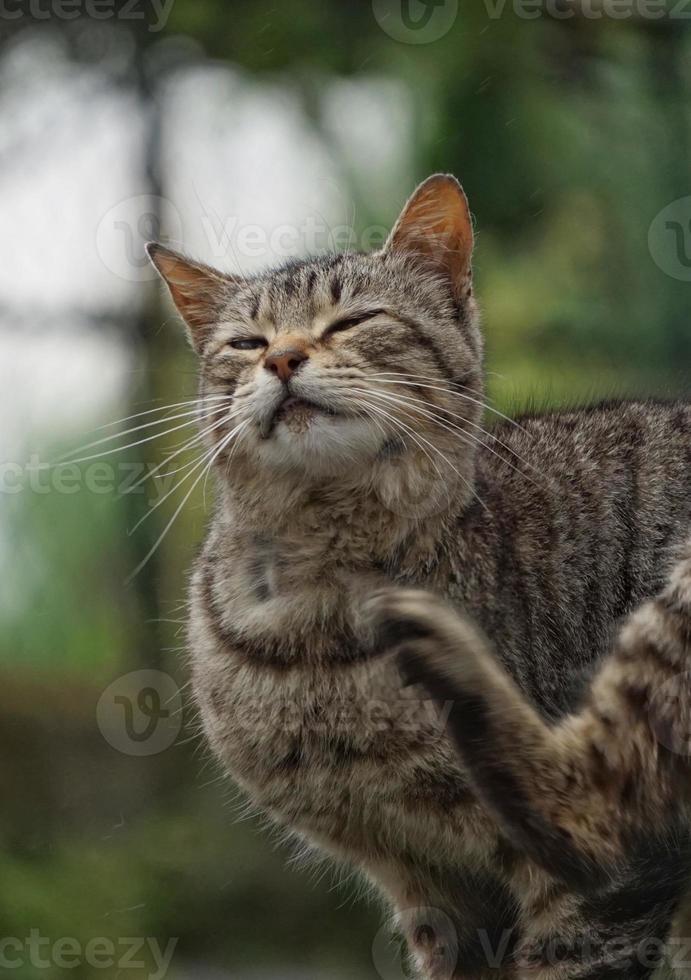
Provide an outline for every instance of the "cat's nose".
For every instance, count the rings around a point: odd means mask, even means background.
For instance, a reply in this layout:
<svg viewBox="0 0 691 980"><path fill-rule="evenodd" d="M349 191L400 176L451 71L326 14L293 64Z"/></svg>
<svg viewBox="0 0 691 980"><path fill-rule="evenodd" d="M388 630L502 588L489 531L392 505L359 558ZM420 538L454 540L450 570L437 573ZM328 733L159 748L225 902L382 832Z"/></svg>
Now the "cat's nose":
<svg viewBox="0 0 691 980"><path fill-rule="evenodd" d="M280 381L287 382L291 378L304 362L308 360L308 354L304 351L297 348L288 348L273 352L266 357L264 364L265 369L278 377Z"/></svg>

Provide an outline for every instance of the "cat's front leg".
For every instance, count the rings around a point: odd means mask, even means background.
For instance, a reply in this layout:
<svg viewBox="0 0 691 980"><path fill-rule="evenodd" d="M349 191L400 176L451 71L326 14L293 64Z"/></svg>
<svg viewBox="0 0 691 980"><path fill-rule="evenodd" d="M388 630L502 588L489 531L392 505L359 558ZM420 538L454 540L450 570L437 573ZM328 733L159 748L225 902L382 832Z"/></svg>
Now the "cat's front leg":
<svg viewBox="0 0 691 980"><path fill-rule="evenodd" d="M395 648L403 674L410 682L422 684L437 700L452 704L447 727L476 791L517 850L544 869L578 901L569 916L568 933L580 922L559 968L543 959L543 952L564 942L561 925L554 934L548 920L523 946L530 973L542 976L649 977L657 955L650 952L652 942L662 958L671 921L688 885L691 867L691 847L688 828L688 738L691 726L691 548L674 571L664 592L631 615L593 682L582 710L555 726L545 723L502 667L483 635L442 601L424 592L389 590L374 595L366 607L383 646Z"/></svg>
<svg viewBox="0 0 691 980"><path fill-rule="evenodd" d="M382 648L396 649L401 672L407 682L422 685L447 710L448 733L457 748L477 793L499 822L514 846L572 885L590 883L604 855L593 856L588 846L580 846L558 811L560 802L569 788L576 789L568 761L568 750L538 715L496 659L481 631L436 596L420 590L392 589L379 591L368 600L366 609Z"/></svg>
<svg viewBox="0 0 691 980"><path fill-rule="evenodd" d="M443 601L424 591L391 589L378 592L367 602L367 610L382 647L396 649L401 670L408 682L421 684L448 709L448 732L457 747L474 787L514 844L537 863L575 889L591 889L630 855L632 834L677 823L684 817L689 773L684 735L691 730L691 555L678 566L665 592L636 611L624 625L614 649L594 679L583 709L557 725L548 726L506 672L481 632Z"/></svg>

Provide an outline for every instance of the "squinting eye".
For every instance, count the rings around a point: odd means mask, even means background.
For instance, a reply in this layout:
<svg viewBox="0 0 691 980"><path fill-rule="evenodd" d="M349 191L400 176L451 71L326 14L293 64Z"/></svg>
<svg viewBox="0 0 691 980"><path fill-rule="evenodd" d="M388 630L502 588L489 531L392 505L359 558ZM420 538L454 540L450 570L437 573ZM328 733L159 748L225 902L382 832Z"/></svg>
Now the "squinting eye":
<svg viewBox="0 0 691 980"><path fill-rule="evenodd" d="M334 333L345 331L363 323L379 315L385 311L382 310L372 310L337 321L327 328L324 335L328 336Z"/></svg>
<svg viewBox="0 0 691 980"><path fill-rule="evenodd" d="M232 341L229 343L229 347L240 350L250 350L259 349L268 346L267 341L263 338L256 337L254 338L245 338Z"/></svg>

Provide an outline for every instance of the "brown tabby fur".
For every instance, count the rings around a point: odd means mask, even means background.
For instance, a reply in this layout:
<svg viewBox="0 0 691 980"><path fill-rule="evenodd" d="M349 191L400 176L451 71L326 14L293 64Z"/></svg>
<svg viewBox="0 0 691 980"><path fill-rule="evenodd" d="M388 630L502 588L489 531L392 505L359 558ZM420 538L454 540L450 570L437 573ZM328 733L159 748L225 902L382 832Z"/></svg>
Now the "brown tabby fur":
<svg viewBox="0 0 691 980"><path fill-rule="evenodd" d="M219 503L192 580L189 634L196 695L211 746L257 807L304 842L359 867L393 906L423 978L609 979L684 976L680 961L691 963L691 929L684 927L683 904L691 874L688 743L691 724L691 527L691 409L687 403L624 402L527 417L483 429L482 343L471 285L472 228L464 195L453 177L427 180L410 200L383 252L301 261L250 279L230 278L154 245L150 253L186 320L201 362L200 423L213 424L213 397L226 395L232 412L207 437L219 479ZM293 374L283 382L271 364L298 352Z"/></svg>

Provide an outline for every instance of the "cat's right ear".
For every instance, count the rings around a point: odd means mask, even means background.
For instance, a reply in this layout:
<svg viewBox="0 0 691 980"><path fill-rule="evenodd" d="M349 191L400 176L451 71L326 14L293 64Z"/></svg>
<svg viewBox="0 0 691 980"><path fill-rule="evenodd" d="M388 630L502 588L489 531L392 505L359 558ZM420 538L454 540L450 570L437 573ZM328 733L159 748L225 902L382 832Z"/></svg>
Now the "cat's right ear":
<svg viewBox="0 0 691 980"><path fill-rule="evenodd" d="M450 174L435 174L420 184L405 206L385 246L386 251L420 258L447 280L456 299L460 300L469 293L472 283L471 263L474 241L472 222L466 196L458 180Z"/></svg>
<svg viewBox="0 0 691 980"><path fill-rule="evenodd" d="M192 344L197 353L201 353L205 343L218 320L233 279L207 266L193 261L158 243L152 242L146 245L146 251L152 263L168 287L175 306L185 321Z"/></svg>

